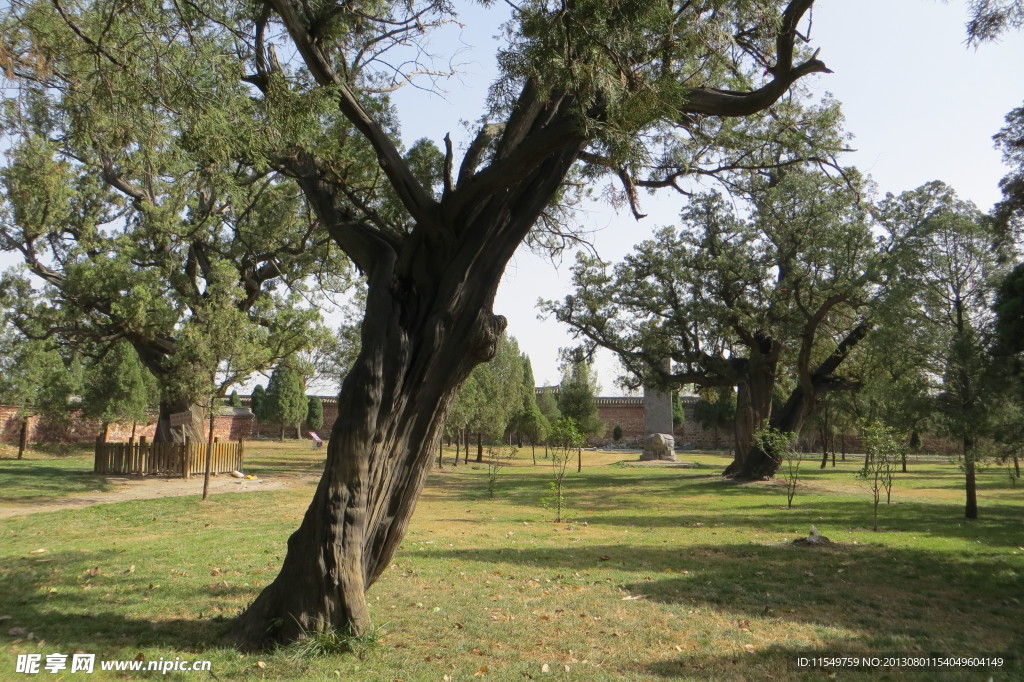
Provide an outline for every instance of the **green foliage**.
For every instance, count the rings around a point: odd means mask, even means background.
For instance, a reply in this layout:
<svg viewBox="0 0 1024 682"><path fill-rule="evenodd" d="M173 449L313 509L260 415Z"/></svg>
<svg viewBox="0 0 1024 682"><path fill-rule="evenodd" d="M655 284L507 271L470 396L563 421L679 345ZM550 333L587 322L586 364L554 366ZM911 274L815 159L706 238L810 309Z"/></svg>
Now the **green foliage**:
<svg viewBox="0 0 1024 682"><path fill-rule="evenodd" d="M267 420L268 416L268 407L266 390L261 384L257 384L252 391L250 399L250 409L258 421L263 422Z"/></svg>
<svg viewBox="0 0 1024 682"><path fill-rule="evenodd" d="M153 3L139 2L126 12L109 12L104 3L84 3L60 9L40 3L21 3L0 13L0 48L8 89L18 95L5 98L0 125L8 150L6 167L0 168L0 197L5 208L0 227L0 248L18 253L34 278L8 272L0 291L20 290L4 306L35 336L50 334L81 351L116 338L129 338L149 370L159 379L167 399L206 404L211 390L210 362L228 384L245 379L304 347L320 315L304 303L315 297L306 280L322 271L321 286L329 292L345 286L350 267L329 239L310 230L309 208L294 182L269 168L267 155L275 146L305 143L299 127L328 122L329 97L309 96L300 103L272 96L257 104L242 77L247 68L227 57L237 45L223 28L241 19L240 7L203 9L211 15L178 16ZM102 48L81 39L102 34ZM22 62L28 54L47 54L46 59ZM250 347L242 354L236 340Z"/></svg>
<svg viewBox="0 0 1024 682"><path fill-rule="evenodd" d="M1024 359L1024 264L1017 264L1003 279L997 290L993 310L996 315L995 326L996 342L994 350L999 356L1016 356L1016 370L1021 371L1020 360Z"/></svg>
<svg viewBox="0 0 1024 682"><path fill-rule="evenodd" d="M559 389L557 401L559 411L563 419L571 418L585 438L603 435L606 425L599 417L595 399L597 390L597 374L582 358L570 359L562 366L562 379Z"/></svg>
<svg viewBox="0 0 1024 682"><path fill-rule="evenodd" d="M584 445L585 435L580 431L575 420L570 417L561 417L552 423L549 439L552 445L551 457L550 461L553 479L549 485L552 492L552 498L541 500L545 506L554 505L556 514L555 523L561 522L563 512L566 506L566 499L564 493L564 481L572 454Z"/></svg>
<svg viewBox="0 0 1024 682"><path fill-rule="evenodd" d="M536 400L538 408L543 416L547 419L549 426L556 420L562 416L558 406L554 391L550 390L550 387L545 386L543 390L537 394Z"/></svg>
<svg viewBox="0 0 1024 682"><path fill-rule="evenodd" d="M57 346L51 341L28 339L11 326L5 323L0 330L0 403L18 407L21 415L38 414L53 422L65 422L69 417L71 407L70 398L81 391L82 372L80 364L75 358L67 359L61 355Z"/></svg>
<svg viewBox="0 0 1024 682"><path fill-rule="evenodd" d="M242 402L237 390L232 390L231 394L229 395L228 404L233 407L242 407Z"/></svg>
<svg viewBox="0 0 1024 682"><path fill-rule="evenodd" d="M147 409L159 401L159 388L154 377L143 367L134 348L124 340L111 346L85 373L85 384L82 396L82 411L84 416L97 419L104 424L119 422L145 422Z"/></svg>
<svg viewBox="0 0 1024 682"><path fill-rule="evenodd" d="M312 430L316 431L322 428L324 424L324 410L322 400L317 396L310 396L308 400L308 406L305 421Z"/></svg>
<svg viewBox="0 0 1024 682"><path fill-rule="evenodd" d="M615 443L619 443L623 438L623 431L621 425L615 425L612 432L612 438Z"/></svg>
<svg viewBox="0 0 1024 682"><path fill-rule="evenodd" d="M457 429L468 428L471 432L480 434L491 442L499 441L524 403L524 367L515 338L503 335L499 341L495 356L487 363L476 366L457 395L448 419L449 426Z"/></svg>
<svg viewBox="0 0 1024 682"><path fill-rule="evenodd" d="M881 495L884 490L887 505L890 503L894 475L897 467L906 455L905 438L899 436L891 427L875 422L863 422L860 427L860 432L865 451L864 466L857 475L867 482L873 493L873 514L874 530L878 531L878 507Z"/></svg>
<svg viewBox="0 0 1024 682"><path fill-rule="evenodd" d="M716 389L708 389L700 391L700 396L694 407L694 418L705 430L724 428L731 424L735 418L736 404L735 391L727 387Z"/></svg>
<svg viewBox="0 0 1024 682"><path fill-rule="evenodd" d="M685 414L680 397L678 392L672 392L672 406L673 426L676 427L681 426L685 421Z"/></svg>
<svg viewBox="0 0 1024 682"><path fill-rule="evenodd" d="M302 420L306 417L309 405L302 383L301 376L285 363L275 368L271 376L266 393L266 412L267 420L282 427L293 426L297 429Z"/></svg>
<svg viewBox="0 0 1024 682"><path fill-rule="evenodd" d="M789 432L782 432L770 427L755 431L755 442L760 449L774 459L780 464L779 473L783 478L786 485L787 495L787 508L791 508L800 475L800 466L804 456L794 448L796 434Z"/></svg>
<svg viewBox="0 0 1024 682"><path fill-rule="evenodd" d="M544 441L550 428L550 423L538 405L537 394L531 362L527 354L521 356L523 367L522 409L512 417L509 427L524 435L533 443Z"/></svg>

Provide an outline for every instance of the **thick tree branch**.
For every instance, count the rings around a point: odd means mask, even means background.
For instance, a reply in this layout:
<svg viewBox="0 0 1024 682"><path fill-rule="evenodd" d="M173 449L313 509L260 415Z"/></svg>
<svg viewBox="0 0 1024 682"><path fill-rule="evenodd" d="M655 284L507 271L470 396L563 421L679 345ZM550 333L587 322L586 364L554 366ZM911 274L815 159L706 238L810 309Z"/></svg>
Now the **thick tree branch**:
<svg viewBox="0 0 1024 682"><path fill-rule="evenodd" d="M831 73L824 63L817 59L817 50L808 61L793 66L796 39L800 36L797 27L803 16L813 4L813 0L793 0L784 11L779 33L776 39L776 64L769 70L773 77L771 81L754 91L736 91L713 88L695 88L688 93L686 104L680 109L680 116L685 120L695 114L728 117L747 116L766 109L786 93L797 80L812 73Z"/></svg>
<svg viewBox="0 0 1024 682"><path fill-rule="evenodd" d="M436 202L422 186L403 159L397 148L381 127L357 99L350 86L336 73L329 59L318 46L291 0L270 0L292 38L296 47L317 83L325 87L334 87L339 94L339 108L344 116L354 125L373 147L381 167L389 179L397 195L415 220L422 224L432 224Z"/></svg>

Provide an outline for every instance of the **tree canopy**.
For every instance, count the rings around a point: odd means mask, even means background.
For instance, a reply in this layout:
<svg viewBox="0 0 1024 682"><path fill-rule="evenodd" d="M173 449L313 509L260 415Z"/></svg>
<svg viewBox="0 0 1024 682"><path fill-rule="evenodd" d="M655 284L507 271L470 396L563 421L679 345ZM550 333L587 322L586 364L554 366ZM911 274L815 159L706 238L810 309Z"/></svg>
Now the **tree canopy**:
<svg viewBox="0 0 1024 682"><path fill-rule="evenodd" d="M529 2L515 4L498 57L500 75L489 91L487 112L457 160L454 144L417 143L406 149L397 140L399 117L386 93L431 68L418 56L432 28L456 20L454 5L440 0L327 2L201 0L184 4L84 0L74 5L36 0L15 0L0 15L3 68L34 106L15 147L38 159L43 182L30 191L12 238L24 247L50 199L35 200L54 177L69 173L97 191L118 191L137 222L162 224L167 234L189 235L217 224L229 232L258 217L243 207L263 200L307 219L273 222L299 240L276 235L266 250L283 269L308 257L325 273L339 274L346 268L316 248L333 242L367 278L367 295L359 355L343 383L324 474L303 525L292 537L281 573L239 619L233 632L238 641L259 646L334 627L365 633L370 624L365 592L387 566L404 533L456 392L475 366L495 355L505 322L491 310L501 273L517 247L530 236L557 246L564 209L595 179L615 180L624 198L639 214L636 187L680 187L681 177L720 174L722 166L759 165L757 120L806 75L828 71L808 42L810 0L685 3ZM156 307L162 321L195 297L189 264L221 283L250 280L235 273L264 250L218 258L217 249L182 246L175 270L184 290ZM781 105L776 114L801 149L820 156L816 128ZM147 291L167 292L159 263L144 270ZM81 142L73 157L55 158L49 147ZM223 214L217 211L227 190L244 198ZM292 261L273 249L280 244L304 245ZM245 288L230 287L235 300L247 300ZM80 213L78 201L52 202ZM52 122L68 130L51 135ZM138 257L145 264L161 252Z"/></svg>

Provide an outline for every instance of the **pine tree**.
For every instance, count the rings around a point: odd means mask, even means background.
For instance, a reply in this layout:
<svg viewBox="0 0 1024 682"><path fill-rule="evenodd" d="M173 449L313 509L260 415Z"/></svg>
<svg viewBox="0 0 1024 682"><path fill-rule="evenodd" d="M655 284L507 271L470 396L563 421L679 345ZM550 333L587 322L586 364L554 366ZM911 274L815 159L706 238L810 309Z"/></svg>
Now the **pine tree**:
<svg viewBox="0 0 1024 682"><path fill-rule="evenodd" d="M159 397L155 378L145 369L139 360L137 352L126 342L118 342L85 372L85 385L82 397L82 411L84 416L98 420L102 423L104 440L109 424L117 422L135 422L146 421L146 409L157 402Z"/></svg>
<svg viewBox="0 0 1024 682"><path fill-rule="evenodd" d="M286 365L279 365L273 372L268 385L266 405L268 420L279 425L281 429L280 438L284 441L284 431L287 426L294 426L297 436L301 422L306 417L308 408L308 400L304 392L300 375Z"/></svg>
<svg viewBox="0 0 1024 682"><path fill-rule="evenodd" d="M323 427L324 423L324 410L322 400L317 396L310 396L308 400L307 414L305 420L310 429L317 431Z"/></svg>

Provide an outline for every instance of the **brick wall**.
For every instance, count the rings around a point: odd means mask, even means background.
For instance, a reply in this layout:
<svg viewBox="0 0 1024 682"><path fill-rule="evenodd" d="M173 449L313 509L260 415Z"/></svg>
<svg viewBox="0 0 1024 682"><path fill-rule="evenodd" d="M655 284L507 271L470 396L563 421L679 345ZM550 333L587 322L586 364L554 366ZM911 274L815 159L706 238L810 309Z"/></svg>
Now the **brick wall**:
<svg viewBox="0 0 1024 682"><path fill-rule="evenodd" d="M49 423L37 416L29 416L28 443L59 443L90 442L95 440L102 430L102 426L98 421L84 419L76 411L66 423L57 424ZM222 441L250 438L253 420L251 416L220 415L214 418L214 436ZM19 439L22 419L17 413L17 408L0 406L0 442L17 443ZM132 432L132 423L109 425L107 440L111 442L128 441ZM157 414L152 412L145 423L137 423L135 431L136 438L145 437L151 441L155 434Z"/></svg>

